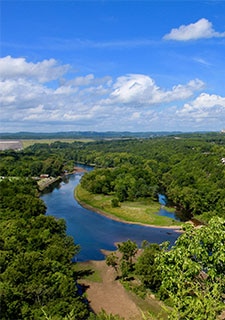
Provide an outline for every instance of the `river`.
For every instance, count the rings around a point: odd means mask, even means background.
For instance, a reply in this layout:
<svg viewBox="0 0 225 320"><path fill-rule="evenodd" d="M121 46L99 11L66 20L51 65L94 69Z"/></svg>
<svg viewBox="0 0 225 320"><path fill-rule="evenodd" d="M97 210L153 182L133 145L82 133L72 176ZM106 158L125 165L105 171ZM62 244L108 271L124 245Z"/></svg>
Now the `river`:
<svg viewBox="0 0 225 320"><path fill-rule="evenodd" d="M101 251L101 249L110 250L115 250L115 243L125 241L129 239L136 242L139 246L144 239L150 242L160 243L168 240L172 245L179 235L175 230L162 228L151 227L147 227L139 225L120 222L110 219L102 215L84 208L74 199L74 190L80 180L81 176L80 174L73 174L66 182L62 182L50 192L46 193L41 196L47 207L47 211L46 214L65 219L67 227L67 234L73 237L75 244L80 245L81 249L79 253L75 258L77 261L98 260L103 260L104 256Z"/></svg>

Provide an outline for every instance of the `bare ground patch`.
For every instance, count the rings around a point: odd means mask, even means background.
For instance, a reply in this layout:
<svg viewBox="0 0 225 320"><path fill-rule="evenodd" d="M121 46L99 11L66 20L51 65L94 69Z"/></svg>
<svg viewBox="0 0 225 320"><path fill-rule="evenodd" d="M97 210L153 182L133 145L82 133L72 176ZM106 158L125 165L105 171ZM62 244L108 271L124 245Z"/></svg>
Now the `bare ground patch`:
<svg viewBox="0 0 225 320"><path fill-rule="evenodd" d="M96 314L103 310L108 314L117 315L126 320L161 319L167 319L167 314L163 308L161 302L156 299L153 295L148 295L145 300L137 296L134 293L126 291L120 282L116 279L117 275L115 271L112 267L107 266L105 261L87 261L89 262L80 263L81 269L86 270L93 270L93 275L83 278L78 282L84 288L91 308ZM104 250L104 254L109 253ZM146 318L143 318L143 314L145 314Z"/></svg>
<svg viewBox="0 0 225 320"><path fill-rule="evenodd" d="M122 317L127 320L136 320L143 319L141 315L141 311L133 300L131 296L124 288L119 281L115 280L117 275L114 269L106 265L105 261L92 261L88 263L88 266L93 268L95 271L96 269L100 272L101 278L101 282L95 282L85 279L80 280L80 284L86 288L86 292L88 300L92 309L95 313L99 313L100 311L105 310L107 314L120 315L118 316Z"/></svg>

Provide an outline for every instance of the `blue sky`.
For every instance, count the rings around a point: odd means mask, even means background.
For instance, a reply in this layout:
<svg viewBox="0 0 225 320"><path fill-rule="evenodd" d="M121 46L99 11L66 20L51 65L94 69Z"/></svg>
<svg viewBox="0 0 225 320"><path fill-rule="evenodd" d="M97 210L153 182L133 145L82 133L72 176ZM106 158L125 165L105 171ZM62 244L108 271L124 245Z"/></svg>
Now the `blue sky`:
<svg viewBox="0 0 225 320"><path fill-rule="evenodd" d="M134 1L81 1L71 0L39 1L1 0L1 39L0 82L1 132L31 131L36 132L77 131L181 131L185 132L196 131L219 131L225 128L225 1L210 0L202 1L195 0L183 1L158 0Z"/></svg>

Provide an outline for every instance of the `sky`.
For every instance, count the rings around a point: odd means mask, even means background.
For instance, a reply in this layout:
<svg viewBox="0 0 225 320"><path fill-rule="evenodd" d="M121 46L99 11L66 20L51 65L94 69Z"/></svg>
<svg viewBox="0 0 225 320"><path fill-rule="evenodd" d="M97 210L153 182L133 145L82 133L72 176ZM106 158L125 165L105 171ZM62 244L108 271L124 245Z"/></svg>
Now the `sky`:
<svg viewBox="0 0 225 320"><path fill-rule="evenodd" d="M136 1L110 0L93 1L59 0L50 1L40 0L1 0L0 33L0 132L17 132L21 131L40 132L79 131L120 131L140 132L173 131L191 132L200 131L219 131L225 128L225 1L209 0L202 1L194 0L185 1L155 0Z"/></svg>

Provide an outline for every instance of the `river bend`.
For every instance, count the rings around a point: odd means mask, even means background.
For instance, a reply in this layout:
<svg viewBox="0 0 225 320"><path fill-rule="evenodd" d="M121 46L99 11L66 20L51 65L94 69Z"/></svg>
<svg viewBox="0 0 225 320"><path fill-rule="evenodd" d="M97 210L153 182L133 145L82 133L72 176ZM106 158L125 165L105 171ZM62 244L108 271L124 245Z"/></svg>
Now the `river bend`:
<svg viewBox="0 0 225 320"><path fill-rule="evenodd" d="M73 237L75 244L80 245L81 249L76 258L77 261L98 260L105 259L100 249L113 250L116 248L114 244L117 242L125 241L129 239L136 242L139 246L144 239L150 242L160 243L166 241L170 241L171 244L178 238L179 234L174 230L170 229L141 226L141 225L125 223L116 221L82 207L76 200L74 197L74 190L80 180L81 176L82 175L76 174L70 176L67 182L61 182L52 192L46 193L41 196L47 207L47 211L46 214L65 219L67 227L67 234Z"/></svg>

